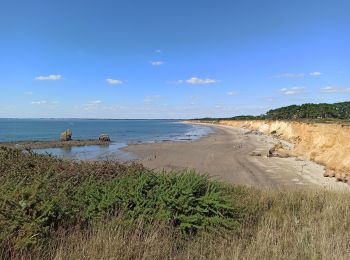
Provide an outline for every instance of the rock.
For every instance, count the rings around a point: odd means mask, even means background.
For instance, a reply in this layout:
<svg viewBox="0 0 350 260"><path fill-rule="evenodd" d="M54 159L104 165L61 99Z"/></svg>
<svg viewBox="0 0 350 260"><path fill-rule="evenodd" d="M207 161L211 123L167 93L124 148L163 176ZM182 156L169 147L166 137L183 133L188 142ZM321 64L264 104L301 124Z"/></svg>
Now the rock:
<svg viewBox="0 0 350 260"><path fill-rule="evenodd" d="M102 134L99 136L99 140L102 141L106 142L110 142L111 140L108 134Z"/></svg>
<svg viewBox="0 0 350 260"><path fill-rule="evenodd" d="M60 136L60 141L68 141L72 140L72 131L69 129L67 129L67 130L61 133Z"/></svg>
<svg viewBox="0 0 350 260"><path fill-rule="evenodd" d="M336 181L339 182L348 182L348 178L346 174L342 172L337 172L335 175Z"/></svg>
<svg viewBox="0 0 350 260"><path fill-rule="evenodd" d="M290 157L289 152L285 150L281 142L280 142L276 144L269 150L267 157L273 157L286 158Z"/></svg>
<svg viewBox="0 0 350 260"><path fill-rule="evenodd" d="M262 154L258 152L252 151L254 152L252 152L248 155L253 156L262 156Z"/></svg>
<svg viewBox="0 0 350 260"><path fill-rule="evenodd" d="M252 134L253 131L251 130L246 132L243 134L246 135Z"/></svg>
<svg viewBox="0 0 350 260"><path fill-rule="evenodd" d="M337 172L335 175L336 181L338 182L342 182L343 181L343 177L341 173Z"/></svg>
<svg viewBox="0 0 350 260"><path fill-rule="evenodd" d="M323 175L325 177L335 177L336 174L334 170L330 169L326 169L326 170Z"/></svg>

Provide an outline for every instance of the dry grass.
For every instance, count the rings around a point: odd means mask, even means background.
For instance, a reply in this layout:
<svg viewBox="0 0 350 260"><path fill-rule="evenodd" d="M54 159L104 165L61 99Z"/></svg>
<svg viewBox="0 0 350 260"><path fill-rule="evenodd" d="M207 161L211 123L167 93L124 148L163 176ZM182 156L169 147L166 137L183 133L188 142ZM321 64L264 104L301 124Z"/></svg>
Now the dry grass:
<svg viewBox="0 0 350 260"><path fill-rule="evenodd" d="M251 205L257 214L253 214L251 218L247 218L244 228L237 234L220 234L202 233L193 237L185 237L170 227L155 224L146 230L142 223L135 223L130 226L108 222L102 223L87 231L77 231L65 237L61 237L50 247L50 251L39 257L55 259L348 259L350 251L350 202L348 194L334 193L323 191L285 192L265 191L250 189L245 201L255 200Z"/></svg>
<svg viewBox="0 0 350 260"><path fill-rule="evenodd" d="M57 160L49 157L33 155L26 155L10 150L4 149L1 155L0 166L0 210L0 237L6 238L0 244L0 259L349 259L350 249L350 194L323 190L283 191L263 190L245 187L219 186L230 198L239 214L240 228L233 230L223 229L216 226L212 229L206 229L193 233L184 233L170 221L163 221L158 217L146 223L144 218L124 218L133 211L127 207L125 212L118 212L117 215L106 214L105 218L93 218L88 225L83 225L79 221L63 222L59 218L52 220L53 225L43 225L37 223L36 212L53 193L58 193L47 202L54 203L55 208L68 210L74 198L67 196L84 183L86 177L98 184L109 184L114 181L136 175L131 183L138 187L139 183L145 181L145 169L138 165L127 166L111 162L99 163L76 163ZM7 244L5 229L10 225L23 223L27 226L18 225L10 238L16 238L18 231L23 232L49 230L43 239L33 241L28 248L20 249ZM35 202L26 215L21 209L22 204L15 208L17 195L22 193L31 186L35 187L30 192L30 200ZM58 188L68 181L72 182L65 199ZM48 182L40 182L44 190L33 184L39 183L41 175L49 172L51 177ZM197 182L204 179L192 174L189 180ZM185 179L179 187L181 191L190 182ZM73 218L84 212L69 211ZM10 190L12 183L17 187L15 191ZM156 204L143 209L158 208ZM89 190L93 196L95 189ZM31 237L25 237L31 241L33 237L28 233ZM163 177L166 182L171 179ZM170 194L171 188L165 190ZM198 217L198 212L192 215ZM163 182L157 182L159 186ZM87 210L81 207L81 211Z"/></svg>

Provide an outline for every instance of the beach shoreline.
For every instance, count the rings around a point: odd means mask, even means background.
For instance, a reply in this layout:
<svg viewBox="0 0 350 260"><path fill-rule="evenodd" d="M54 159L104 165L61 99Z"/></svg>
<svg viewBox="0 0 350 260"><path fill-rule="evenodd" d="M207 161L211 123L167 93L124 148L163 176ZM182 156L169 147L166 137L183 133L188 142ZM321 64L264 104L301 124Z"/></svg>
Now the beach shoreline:
<svg viewBox="0 0 350 260"><path fill-rule="evenodd" d="M103 145L107 145L111 144L111 142L98 140L81 140L61 141L57 140L45 141L38 140L34 141L16 141L0 142L0 147L16 148L27 149L36 149L57 148L64 148L77 147L84 146Z"/></svg>
<svg viewBox="0 0 350 260"><path fill-rule="evenodd" d="M177 170L194 170L198 172L206 174L220 180L233 184L263 187L276 189L295 188L324 188L334 190L348 189L349 185L329 179L323 177L324 167L314 162L295 157L283 158L267 157L270 148L281 140L269 135L264 135L241 128L211 124L203 124L216 130L214 132L197 140L185 142L166 142L142 144L132 144L120 149L134 155L139 159L137 161L149 168L160 171L164 170L168 171ZM190 124L199 124L187 121L183 121L183 123ZM284 143L288 146L293 144Z"/></svg>

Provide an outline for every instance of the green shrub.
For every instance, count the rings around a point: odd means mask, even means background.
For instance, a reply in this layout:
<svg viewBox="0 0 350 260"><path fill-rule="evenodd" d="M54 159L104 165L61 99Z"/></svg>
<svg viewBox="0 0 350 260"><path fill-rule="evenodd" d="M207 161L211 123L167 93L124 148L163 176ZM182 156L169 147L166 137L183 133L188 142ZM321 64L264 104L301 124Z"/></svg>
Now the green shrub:
<svg viewBox="0 0 350 260"><path fill-rule="evenodd" d="M177 228L183 232L193 234L200 230L234 230L239 226L240 210L234 204L223 184L209 179L207 176L199 175L193 172L165 173L158 173L147 170L136 164L126 165L114 162L79 162L63 161L52 157L22 152L5 148L0 148L0 251L13 248L17 250L36 248L52 237L58 229L68 231L77 227L84 228L103 219L111 219L118 214L127 222L141 221L147 225L157 222L163 222Z"/></svg>
<svg viewBox="0 0 350 260"><path fill-rule="evenodd" d="M99 183L91 182L84 184L78 189L75 200L79 202L81 212L84 220L89 220L101 217L106 212L112 212L117 210L125 212L127 218L132 220L141 219L146 222L161 221L166 221L181 229L182 231L192 233L200 229L218 229L222 228L233 229L237 227L239 215L237 209L233 206L231 201L223 191L224 190L222 184L211 180L206 176L199 175L193 172L173 173L172 174L162 173L157 174L153 172L148 171L139 176L130 176L108 182Z"/></svg>

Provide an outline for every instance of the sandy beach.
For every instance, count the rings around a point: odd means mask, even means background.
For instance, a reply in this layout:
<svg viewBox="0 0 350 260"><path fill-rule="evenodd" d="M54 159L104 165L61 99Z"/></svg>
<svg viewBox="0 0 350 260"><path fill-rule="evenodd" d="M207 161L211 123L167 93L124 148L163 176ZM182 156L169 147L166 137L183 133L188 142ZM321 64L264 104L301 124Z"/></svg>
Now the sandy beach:
<svg viewBox="0 0 350 260"><path fill-rule="evenodd" d="M289 158L283 158L267 157L268 151L278 140L272 136L262 135L243 129L234 127L213 125L216 132L199 140L187 142L167 142L148 144L137 144L128 146L122 149L133 154L147 167L158 170L193 169L201 173L205 173L218 179L234 184L238 184L263 187L283 190L287 188L322 187L328 189L347 189L349 185L342 183L335 182L335 179L323 178L324 167L313 162L291 157Z"/></svg>

